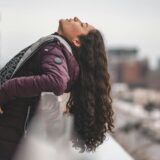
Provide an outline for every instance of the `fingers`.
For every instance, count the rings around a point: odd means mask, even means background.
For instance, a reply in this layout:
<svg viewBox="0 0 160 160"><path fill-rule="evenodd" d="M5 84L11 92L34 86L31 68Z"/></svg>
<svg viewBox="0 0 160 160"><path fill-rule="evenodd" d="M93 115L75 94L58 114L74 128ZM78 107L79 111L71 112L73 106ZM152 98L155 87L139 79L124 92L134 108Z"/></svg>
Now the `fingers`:
<svg viewBox="0 0 160 160"><path fill-rule="evenodd" d="M1 107L0 108L0 114L3 114L3 111Z"/></svg>

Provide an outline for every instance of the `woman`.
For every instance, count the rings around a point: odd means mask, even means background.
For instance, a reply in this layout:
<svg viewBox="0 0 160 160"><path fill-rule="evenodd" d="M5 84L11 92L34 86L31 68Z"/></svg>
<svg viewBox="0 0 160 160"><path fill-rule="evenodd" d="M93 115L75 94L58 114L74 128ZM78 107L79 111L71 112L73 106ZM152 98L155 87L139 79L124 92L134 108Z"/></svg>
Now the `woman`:
<svg viewBox="0 0 160 160"><path fill-rule="evenodd" d="M114 127L113 122L112 100L110 96L110 77L108 71L108 66L106 52L103 39L100 32L91 25L90 24L81 22L76 16L72 19L60 19L59 24L58 31L53 34L54 38L46 42L46 41L36 48L37 43L28 47L21 52L20 61L18 65L11 71L13 76L4 76L5 70L7 70L12 63L2 69L1 75L4 75L1 79L0 94L0 104L1 108L0 123L0 158L9 159L13 154L24 132L29 117L30 120L34 113L36 107L35 107L39 99L41 92L52 92L56 95L61 95L64 93L70 92L70 96L66 106L66 113L71 113L74 117L74 126L76 137L72 139L75 147L79 147L84 151L94 151L98 145L99 145L104 141L106 132L108 131L112 132L112 128ZM34 55L33 53L24 60L23 58L34 48Z"/></svg>

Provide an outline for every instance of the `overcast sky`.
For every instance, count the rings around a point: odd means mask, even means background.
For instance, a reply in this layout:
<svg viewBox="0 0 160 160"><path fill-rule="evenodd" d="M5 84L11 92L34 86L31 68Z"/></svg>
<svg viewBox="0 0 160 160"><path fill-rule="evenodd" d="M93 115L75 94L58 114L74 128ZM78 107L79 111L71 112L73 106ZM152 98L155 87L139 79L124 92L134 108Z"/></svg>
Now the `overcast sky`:
<svg viewBox="0 0 160 160"><path fill-rule="evenodd" d="M0 63L3 64L10 58L19 51L42 36L47 35L56 31L58 26L58 20L61 18L67 18L77 16L85 22L87 22L93 25L102 31L107 46L110 47L114 46L131 47L137 47L139 50L139 57L142 58L146 57L150 59L151 65L153 68L156 64L156 60L160 57L160 2L159 0L78 0L80 1L74 0L26 0L28 1L20 0L0 0L0 4L1 20L0 24L1 32L1 56Z"/></svg>

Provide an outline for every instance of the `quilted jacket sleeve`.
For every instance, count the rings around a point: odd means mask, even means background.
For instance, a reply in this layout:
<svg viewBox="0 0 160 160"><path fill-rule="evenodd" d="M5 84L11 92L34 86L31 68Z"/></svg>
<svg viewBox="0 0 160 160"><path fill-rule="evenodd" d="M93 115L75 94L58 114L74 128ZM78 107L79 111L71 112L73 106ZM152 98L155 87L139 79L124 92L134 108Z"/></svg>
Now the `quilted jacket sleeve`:
<svg viewBox="0 0 160 160"><path fill-rule="evenodd" d="M57 95L62 95L67 87L67 84L70 79L69 75L68 74L68 70L66 62L64 55L60 49L56 47L47 46L47 47L42 50L43 54L41 64L43 72L43 74L41 75L27 76L17 77L6 81L0 88L0 105L8 101L16 98L17 97L31 97L39 95L42 92L54 92L56 96ZM55 61L55 57L57 60L57 56L59 61L60 62Z"/></svg>

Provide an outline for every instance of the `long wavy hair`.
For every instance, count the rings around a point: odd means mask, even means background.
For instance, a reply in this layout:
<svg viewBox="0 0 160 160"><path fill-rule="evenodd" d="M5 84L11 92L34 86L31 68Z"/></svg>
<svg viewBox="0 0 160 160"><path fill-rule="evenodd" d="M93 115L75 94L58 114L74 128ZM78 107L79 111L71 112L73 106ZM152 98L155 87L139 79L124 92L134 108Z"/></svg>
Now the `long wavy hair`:
<svg viewBox="0 0 160 160"><path fill-rule="evenodd" d="M103 142L106 137L106 132L113 132L112 128L114 128L113 119L113 115L114 113L112 109L112 99L110 95L111 88L110 81L110 76L108 72L108 65L106 51L103 38L99 30L91 30L87 35L83 35L79 36L80 41L81 45L79 48L72 47L75 56L78 63L80 67L80 72L79 77L72 87L69 99L66 106L69 113L73 114L74 120L74 131L76 136L72 137L73 146L81 149L81 152L88 151L93 151Z"/></svg>

